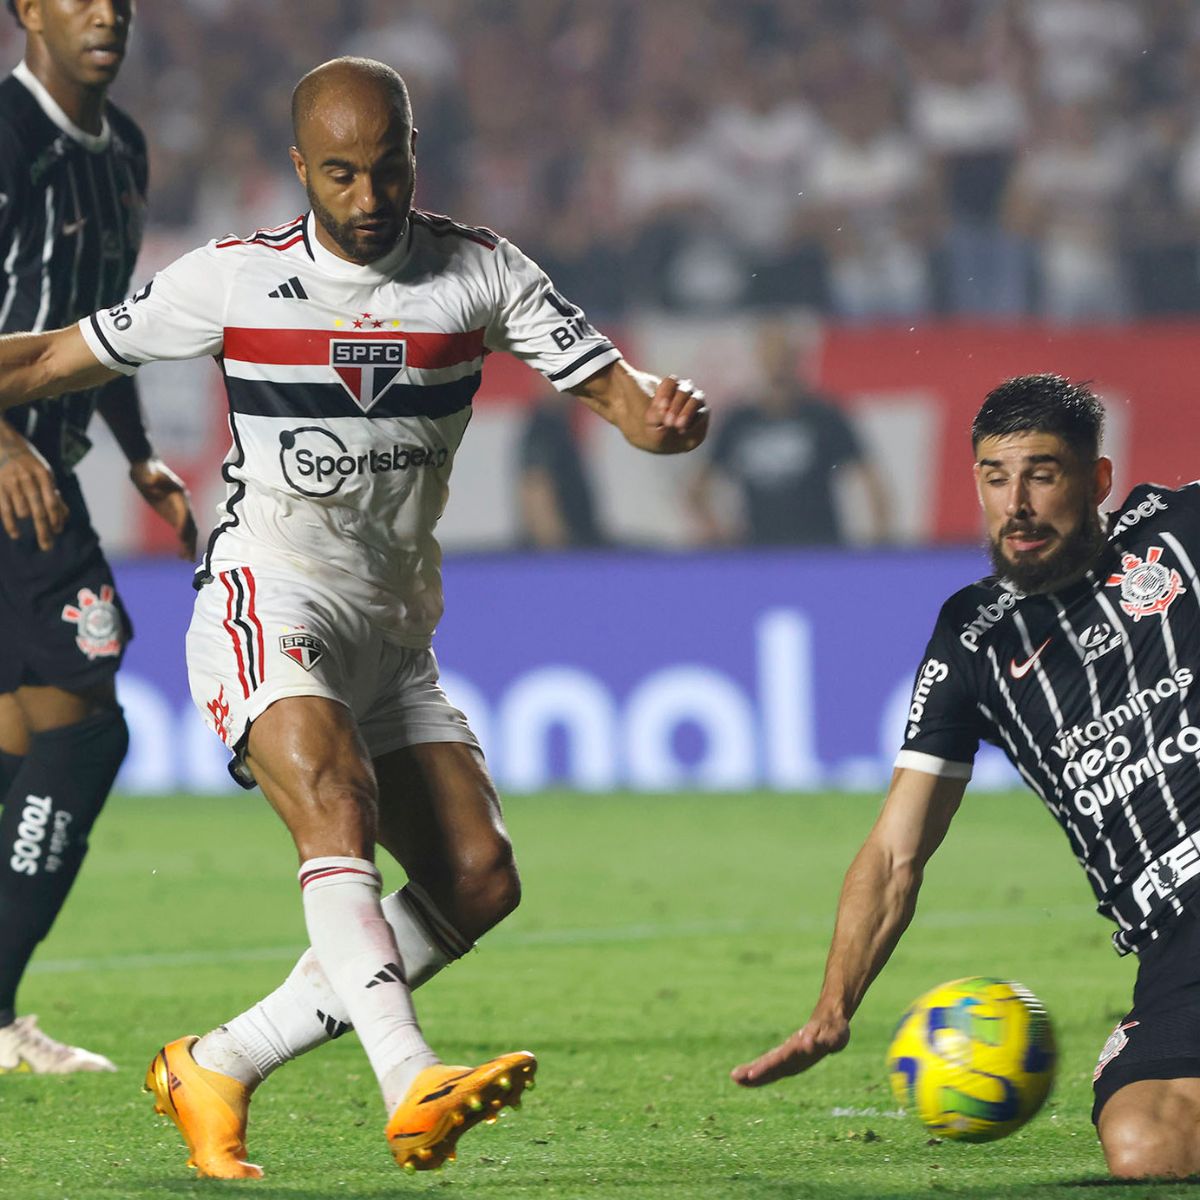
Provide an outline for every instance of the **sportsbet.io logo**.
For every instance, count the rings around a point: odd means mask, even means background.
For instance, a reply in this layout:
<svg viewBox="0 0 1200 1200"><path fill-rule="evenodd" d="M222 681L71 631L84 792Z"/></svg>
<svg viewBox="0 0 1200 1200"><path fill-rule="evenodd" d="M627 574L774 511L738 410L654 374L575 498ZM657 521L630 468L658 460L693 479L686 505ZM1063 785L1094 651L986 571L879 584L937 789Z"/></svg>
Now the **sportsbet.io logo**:
<svg viewBox="0 0 1200 1200"><path fill-rule="evenodd" d="M395 445L385 448L351 453L339 437L328 429L320 426L309 426L280 432L280 468L288 485L300 494L314 498L326 498L337 494L348 480L364 476L372 476L419 468L442 468L449 459L448 449Z"/></svg>

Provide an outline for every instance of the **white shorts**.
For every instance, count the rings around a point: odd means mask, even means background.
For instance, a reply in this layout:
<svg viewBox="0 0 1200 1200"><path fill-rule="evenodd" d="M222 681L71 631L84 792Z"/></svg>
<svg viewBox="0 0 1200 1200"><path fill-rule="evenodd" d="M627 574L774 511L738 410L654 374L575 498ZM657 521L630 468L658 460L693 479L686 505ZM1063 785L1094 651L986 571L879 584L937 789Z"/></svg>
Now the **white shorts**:
<svg viewBox="0 0 1200 1200"><path fill-rule="evenodd" d="M205 720L240 761L250 724L275 701L290 696L323 696L346 705L352 711L372 759L408 745L436 742L463 742L479 747L463 713L451 705L438 683L438 666L432 650L404 648L386 640L359 610L304 577L273 568L240 566L223 569L199 592L185 644L191 696ZM240 763L230 767L238 781L250 785Z"/></svg>

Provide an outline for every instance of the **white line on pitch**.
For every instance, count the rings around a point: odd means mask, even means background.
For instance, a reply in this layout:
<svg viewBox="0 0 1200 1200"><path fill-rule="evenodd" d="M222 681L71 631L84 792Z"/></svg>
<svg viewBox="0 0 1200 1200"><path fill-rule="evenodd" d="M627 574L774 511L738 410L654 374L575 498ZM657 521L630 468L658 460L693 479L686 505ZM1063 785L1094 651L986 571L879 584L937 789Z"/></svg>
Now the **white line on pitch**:
<svg viewBox="0 0 1200 1200"><path fill-rule="evenodd" d="M744 934L829 931L832 918L799 917L790 920L766 921L735 919L666 923L635 923L616 927L497 931L487 937L487 945L524 946L550 945L571 946L701 938ZM304 948L300 944L250 948L238 948L118 955L98 955L36 961L29 966L30 973L55 974L104 971L129 971L184 967L219 966L223 964L295 960ZM913 926L940 929L1011 925L1024 926L1095 917L1094 910L1084 905L1054 907L1016 906L1004 909L967 911L957 910L936 911L916 919Z"/></svg>

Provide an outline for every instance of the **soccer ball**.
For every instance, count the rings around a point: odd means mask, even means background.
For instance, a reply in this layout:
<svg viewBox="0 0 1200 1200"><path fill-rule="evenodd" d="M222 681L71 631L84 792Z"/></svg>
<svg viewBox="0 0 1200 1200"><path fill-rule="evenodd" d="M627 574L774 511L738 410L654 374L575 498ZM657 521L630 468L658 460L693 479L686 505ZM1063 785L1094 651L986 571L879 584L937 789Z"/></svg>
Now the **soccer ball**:
<svg viewBox="0 0 1200 1200"><path fill-rule="evenodd" d="M972 1142L989 1142L1014 1132L1040 1109L1052 1086L1056 1062L1056 1048L1050 1019L1041 1001L1019 983L975 976L946 983L917 998L900 1019L887 1055L890 1083L898 1103L914 1112L937 1136Z"/></svg>

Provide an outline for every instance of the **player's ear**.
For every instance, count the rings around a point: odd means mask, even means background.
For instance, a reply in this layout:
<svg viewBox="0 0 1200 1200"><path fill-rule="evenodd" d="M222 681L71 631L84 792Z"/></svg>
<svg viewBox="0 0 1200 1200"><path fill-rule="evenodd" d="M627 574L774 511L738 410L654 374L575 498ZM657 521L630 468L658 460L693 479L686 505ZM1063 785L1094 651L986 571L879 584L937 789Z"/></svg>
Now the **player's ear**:
<svg viewBox="0 0 1200 1200"><path fill-rule="evenodd" d="M19 22L27 32L42 32L42 26L39 0L16 0L15 11Z"/></svg>
<svg viewBox="0 0 1200 1200"><path fill-rule="evenodd" d="M1097 506L1107 499L1111 491L1113 479L1113 464L1111 458L1101 456L1096 459L1093 477L1093 500Z"/></svg>
<svg viewBox="0 0 1200 1200"><path fill-rule="evenodd" d="M307 188L307 169L303 158L298 149L294 146L289 147L289 155L297 175L302 185Z"/></svg>

